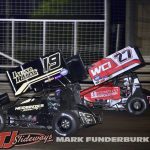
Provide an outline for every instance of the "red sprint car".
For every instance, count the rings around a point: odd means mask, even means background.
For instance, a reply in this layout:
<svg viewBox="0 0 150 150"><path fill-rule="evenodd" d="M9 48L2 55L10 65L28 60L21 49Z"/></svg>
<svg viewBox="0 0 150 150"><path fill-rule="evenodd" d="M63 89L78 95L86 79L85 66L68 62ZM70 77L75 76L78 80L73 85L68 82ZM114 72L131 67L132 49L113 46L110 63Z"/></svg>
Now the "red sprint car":
<svg viewBox="0 0 150 150"><path fill-rule="evenodd" d="M113 54L108 56L105 58L91 65L88 70L89 74L95 85L84 90L80 92L81 98L82 98L82 102L89 107L93 108L97 106L101 106L105 109L109 109L126 110L130 113L135 115L139 115L143 113L148 107L148 100L149 96L147 95L148 91L142 89L141 85L137 76L133 71L134 70L144 65L144 61L138 49L135 49L131 47L127 47Z"/></svg>

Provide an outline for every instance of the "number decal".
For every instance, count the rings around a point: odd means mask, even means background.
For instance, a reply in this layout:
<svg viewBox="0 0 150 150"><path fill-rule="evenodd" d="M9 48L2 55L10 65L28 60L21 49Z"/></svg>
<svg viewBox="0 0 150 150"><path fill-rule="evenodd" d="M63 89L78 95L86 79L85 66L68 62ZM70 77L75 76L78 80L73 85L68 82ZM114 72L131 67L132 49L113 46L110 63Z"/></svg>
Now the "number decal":
<svg viewBox="0 0 150 150"><path fill-rule="evenodd" d="M60 67L61 63L60 54L59 52L57 53L56 53L52 55L51 55L48 57L43 58L44 69L44 73L54 70Z"/></svg>
<svg viewBox="0 0 150 150"><path fill-rule="evenodd" d="M132 58L131 51L128 49L122 52L120 52L115 55L114 54L114 58L116 58L117 59L119 63L123 63L131 59Z"/></svg>

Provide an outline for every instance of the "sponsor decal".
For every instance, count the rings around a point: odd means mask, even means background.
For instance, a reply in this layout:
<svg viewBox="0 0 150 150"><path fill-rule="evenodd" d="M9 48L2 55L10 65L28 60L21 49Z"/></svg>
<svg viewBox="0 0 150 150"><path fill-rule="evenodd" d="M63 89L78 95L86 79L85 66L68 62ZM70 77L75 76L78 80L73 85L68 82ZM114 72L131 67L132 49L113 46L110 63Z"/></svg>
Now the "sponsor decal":
<svg viewBox="0 0 150 150"><path fill-rule="evenodd" d="M94 80L97 81L101 80L100 79L100 77L99 76L95 76Z"/></svg>
<svg viewBox="0 0 150 150"><path fill-rule="evenodd" d="M113 96L118 95L119 91L119 88L118 87L114 88L116 87L112 88L109 88L109 86L107 90L105 87L106 90L101 89L100 91L95 91L91 92L91 98L99 98L102 99L100 98L111 97L115 97Z"/></svg>
<svg viewBox="0 0 150 150"><path fill-rule="evenodd" d="M28 99L20 103L23 104L24 104L35 101L35 98L31 99Z"/></svg>
<svg viewBox="0 0 150 150"><path fill-rule="evenodd" d="M84 99L88 100L86 101L95 102L97 100L108 100L112 99L115 100L119 100L120 98L120 87L110 87L102 86L104 87L100 87L96 89L94 89L90 92L88 92L88 93L84 95Z"/></svg>
<svg viewBox="0 0 150 150"><path fill-rule="evenodd" d="M39 75L37 69L34 69L31 67L28 68L21 71L17 72L16 71L12 72L13 78L16 82L16 84L20 83L27 80L37 76Z"/></svg>
<svg viewBox="0 0 150 150"><path fill-rule="evenodd" d="M16 96L27 91L30 86L47 78L47 77L51 77L61 72L62 68L60 68L58 69L53 71L45 74L43 75L28 81L22 84L18 90L16 91L15 96Z"/></svg>
<svg viewBox="0 0 150 150"><path fill-rule="evenodd" d="M68 70L64 68L63 68L60 73L60 74L57 75L51 78L49 78L43 82L47 83L50 82L51 82L51 81L59 79L68 74Z"/></svg>
<svg viewBox="0 0 150 150"><path fill-rule="evenodd" d="M23 106L20 106L15 108L15 110L18 110L23 112L26 111L38 110L42 108L43 106L44 108L44 104L40 104L38 105Z"/></svg>
<svg viewBox="0 0 150 150"><path fill-rule="evenodd" d="M52 134L48 134L48 135L40 133L25 133L19 134L19 131L10 131L6 132L1 132L0 135L0 149L7 149L11 148L15 146L22 146L26 145L33 144L41 142L46 143L51 142L53 141L53 137Z"/></svg>
<svg viewBox="0 0 150 150"><path fill-rule="evenodd" d="M111 68L112 68L112 66L110 62L106 62L106 63L98 65L99 66L92 69L91 70L92 75L95 76L98 74L100 74L102 72L106 71Z"/></svg>

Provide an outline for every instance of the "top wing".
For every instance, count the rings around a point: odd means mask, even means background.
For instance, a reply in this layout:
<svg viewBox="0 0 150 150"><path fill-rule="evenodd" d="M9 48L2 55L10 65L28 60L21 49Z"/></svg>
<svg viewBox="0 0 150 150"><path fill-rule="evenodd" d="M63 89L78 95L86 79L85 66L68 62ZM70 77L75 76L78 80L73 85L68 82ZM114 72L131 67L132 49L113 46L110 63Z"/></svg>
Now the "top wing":
<svg viewBox="0 0 150 150"><path fill-rule="evenodd" d="M47 55L38 59L24 64L11 70L6 72L9 80L11 84L13 89L16 96L24 93L37 87L41 86L41 84L51 80L55 80L62 77L62 76L67 75L67 68L63 58L60 52L57 52L50 55Z"/></svg>
<svg viewBox="0 0 150 150"><path fill-rule="evenodd" d="M89 71L89 74L95 85L97 85L107 81L121 74L134 69L140 66L144 63L143 59L139 51L139 50L132 48L128 46L128 47L125 48L114 53L91 65L91 66L88 71Z"/></svg>

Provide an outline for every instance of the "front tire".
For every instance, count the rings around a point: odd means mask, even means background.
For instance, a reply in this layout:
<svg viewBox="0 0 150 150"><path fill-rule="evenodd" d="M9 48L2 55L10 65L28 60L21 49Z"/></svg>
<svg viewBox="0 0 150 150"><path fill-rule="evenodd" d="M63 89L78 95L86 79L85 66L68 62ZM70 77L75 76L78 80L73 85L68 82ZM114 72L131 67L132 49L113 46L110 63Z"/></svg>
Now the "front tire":
<svg viewBox="0 0 150 150"><path fill-rule="evenodd" d="M75 133L78 129L80 124L79 125L79 120L76 114L70 111L66 111L58 113L56 116L54 116L52 123L52 128L55 134L59 136L69 136Z"/></svg>
<svg viewBox="0 0 150 150"><path fill-rule="evenodd" d="M148 107L148 103L146 99L139 97L132 97L134 98L130 98L127 102L126 107L128 112L134 115L140 115L144 113Z"/></svg>

